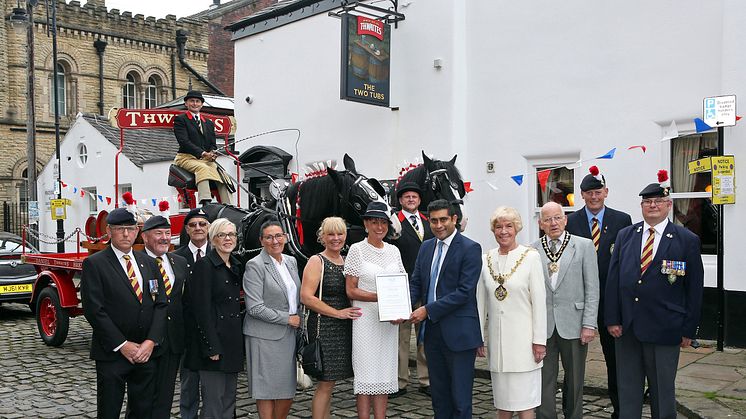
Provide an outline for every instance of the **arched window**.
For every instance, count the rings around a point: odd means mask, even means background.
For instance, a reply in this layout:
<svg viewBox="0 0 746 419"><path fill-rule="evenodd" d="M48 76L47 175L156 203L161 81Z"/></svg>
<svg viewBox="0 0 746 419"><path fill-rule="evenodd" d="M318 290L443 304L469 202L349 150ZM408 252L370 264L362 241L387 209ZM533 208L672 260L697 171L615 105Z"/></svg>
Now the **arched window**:
<svg viewBox="0 0 746 419"><path fill-rule="evenodd" d="M145 108L149 109L154 108L159 104L158 91L161 84L159 79L155 76L151 76L148 80L148 84L146 88L145 95Z"/></svg>
<svg viewBox="0 0 746 419"><path fill-rule="evenodd" d="M58 63L57 66L57 92L56 98L58 106L59 115L67 115L67 86L66 84L67 80L65 68L62 64ZM51 79L50 91L53 92L50 103L50 113L54 114L55 110L54 79Z"/></svg>
<svg viewBox="0 0 746 419"><path fill-rule="evenodd" d="M123 108L136 108L137 106L136 100L137 96L136 89L136 78L134 74L130 72L126 77L126 81L123 87L122 93L123 99Z"/></svg>

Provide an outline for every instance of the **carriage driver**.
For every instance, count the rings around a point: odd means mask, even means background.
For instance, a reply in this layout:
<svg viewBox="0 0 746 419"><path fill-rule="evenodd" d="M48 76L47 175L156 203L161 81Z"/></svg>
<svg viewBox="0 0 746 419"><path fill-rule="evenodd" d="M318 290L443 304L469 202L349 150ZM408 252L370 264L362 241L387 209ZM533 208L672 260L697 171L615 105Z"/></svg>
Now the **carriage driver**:
<svg viewBox="0 0 746 419"><path fill-rule="evenodd" d="M184 98L185 104L188 110L185 114L181 114L174 119L174 133L179 145L178 151L175 157L174 164L195 174L199 202L202 204L211 202L211 194L209 181L215 181L222 204L231 204L231 196L232 182L216 163L217 158L215 128L214 122L200 114L204 101L203 95L197 91L189 91Z"/></svg>

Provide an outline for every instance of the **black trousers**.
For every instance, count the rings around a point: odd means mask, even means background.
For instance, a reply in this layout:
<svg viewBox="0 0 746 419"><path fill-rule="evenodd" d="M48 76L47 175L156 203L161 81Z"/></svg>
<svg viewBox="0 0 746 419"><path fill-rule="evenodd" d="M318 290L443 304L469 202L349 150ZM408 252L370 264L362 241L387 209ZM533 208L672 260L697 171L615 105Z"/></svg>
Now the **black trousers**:
<svg viewBox="0 0 746 419"><path fill-rule="evenodd" d="M153 403L153 395L155 387L156 360L152 359L143 364L132 364L122 356L113 361L96 361L97 383L97 403L98 419L118 419L121 413L124 396L126 388L128 399L128 409L135 418L142 419L147 419L151 418Z"/></svg>
<svg viewBox="0 0 746 419"><path fill-rule="evenodd" d="M617 419L619 416L619 399L617 382L616 359L616 354L614 338L609 333L604 323L603 310L603 304L599 308L598 322L600 341L607 370L608 392L613 408L612 419Z"/></svg>
<svg viewBox="0 0 746 419"><path fill-rule="evenodd" d="M154 401L152 419L170 418L174 395L176 378L179 367L182 354L177 354L170 351L166 351L157 359L157 370L155 376L155 386Z"/></svg>

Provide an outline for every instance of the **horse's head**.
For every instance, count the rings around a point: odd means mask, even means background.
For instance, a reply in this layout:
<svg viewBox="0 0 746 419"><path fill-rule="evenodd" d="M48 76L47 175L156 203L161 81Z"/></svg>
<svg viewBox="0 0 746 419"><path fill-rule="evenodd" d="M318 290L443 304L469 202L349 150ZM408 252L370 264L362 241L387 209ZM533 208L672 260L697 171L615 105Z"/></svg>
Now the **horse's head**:
<svg viewBox="0 0 746 419"><path fill-rule="evenodd" d="M397 238L401 231L401 224L385 198L385 190L378 180L373 178L369 178L357 172L354 161L346 153L343 160L346 171L339 171L329 168L327 170L328 175L332 178L337 188L342 205L342 216L349 224L363 225L362 217L369 203L375 201L385 203L389 211L393 230L392 234Z"/></svg>
<svg viewBox="0 0 746 419"><path fill-rule="evenodd" d="M465 231L468 221L463 200L466 194L466 189L462 178L458 170L455 165L457 154L450 161L432 160L422 151L425 173L425 182L423 190L432 195L433 199L444 199L457 206L458 222L460 231Z"/></svg>

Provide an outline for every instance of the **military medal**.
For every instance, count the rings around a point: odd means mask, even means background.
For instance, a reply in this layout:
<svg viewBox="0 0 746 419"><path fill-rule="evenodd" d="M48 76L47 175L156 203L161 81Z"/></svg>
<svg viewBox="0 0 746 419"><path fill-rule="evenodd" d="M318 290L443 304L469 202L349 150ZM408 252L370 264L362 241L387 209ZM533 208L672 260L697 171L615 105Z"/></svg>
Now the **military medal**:
<svg viewBox="0 0 746 419"><path fill-rule="evenodd" d="M662 260L661 272L663 275L667 275L668 282L672 285L676 282L678 276L686 276L686 262L682 261Z"/></svg>
<svg viewBox="0 0 746 419"><path fill-rule="evenodd" d="M503 301L508 295L508 291L504 285L505 281L510 278L520 265L524 259L526 255L533 248L527 248L521 255L509 273L505 274L501 272L496 274L492 263L491 252L488 252L487 257L487 263L490 274L499 286L495 289L494 294L495 298L499 301Z"/></svg>
<svg viewBox="0 0 746 419"><path fill-rule="evenodd" d="M554 253L550 250L548 242L548 236L543 236L541 240L542 245L546 255L549 260L548 266L548 270L551 276L559 271L559 264L558 262L561 256L568 244L570 239L570 234L565 231L565 237L560 247L556 253Z"/></svg>

